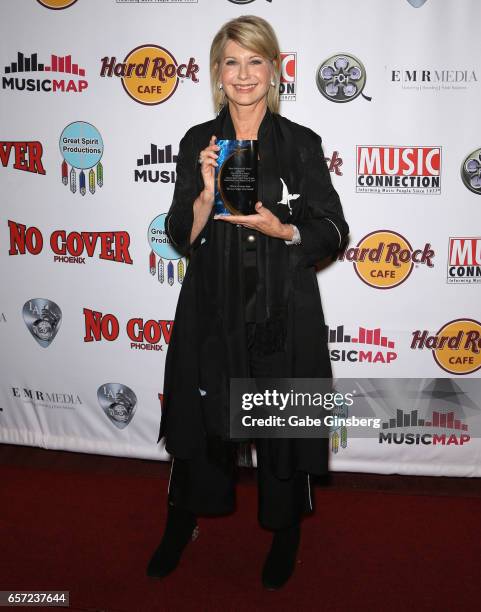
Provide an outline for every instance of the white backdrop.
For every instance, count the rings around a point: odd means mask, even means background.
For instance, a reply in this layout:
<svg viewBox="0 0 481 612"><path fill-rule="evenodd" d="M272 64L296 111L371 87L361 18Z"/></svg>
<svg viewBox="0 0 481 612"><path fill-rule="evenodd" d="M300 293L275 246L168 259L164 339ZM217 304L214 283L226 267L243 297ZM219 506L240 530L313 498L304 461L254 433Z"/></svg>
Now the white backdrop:
<svg viewBox="0 0 481 612"><path fill-rule="evenodd" d="M119 2L112 0L20 0L2 4L0 48L1 92L1 187L0 260L3 292L0 301L0 438L1 442L113 455L168 459L162 445L157 445L165 355L182 276L187 264L162 239L162 218L171 203L175 165L168 157L177 153L179 140L190 126L213 118L209 84L208 52L213 35L228 18L247 13L263 16L274 26L286 58L281 113L319 132L351 231L351 248L364 247L371 256L384 243L379 261L354 261L360 252L350 251L318 275L336 377L449 379L452 385L467 378L479 378L481 317L479 296L481 255L480 135L476 119L481 99L480 1L476 0L336 0L255 0L249 3L226 0ZM339 443L333 437L332 470L462 475L481 475L480 440L472 436L467 443L433 444L382 443L376 438ZM102 64L117 66L128 57L137 63L172 56L182 75L166 81L102 74ZM392 193L362 189L371 179L375 184L402 183ZM436 350L436 338L460 335L460 345ZM386 260L390 244L399 244L409 261ZM401 185L421 174L428 186L421 190ZM356 160L374 158L381 146L378 165L360 167ZM411 345L424 331L432 338L424 347ZM448 393L438 409L450 412L454 395ZM404 148L412 149L405 164L395 163ZM59 141L63 138L88 137L88 143ZM418 153L432 162L413 167ZM61 144L84 152L61 151ZM85 194L81 194L82 168L85 175ZM61 249L67 235L70 253Z"/></svg>

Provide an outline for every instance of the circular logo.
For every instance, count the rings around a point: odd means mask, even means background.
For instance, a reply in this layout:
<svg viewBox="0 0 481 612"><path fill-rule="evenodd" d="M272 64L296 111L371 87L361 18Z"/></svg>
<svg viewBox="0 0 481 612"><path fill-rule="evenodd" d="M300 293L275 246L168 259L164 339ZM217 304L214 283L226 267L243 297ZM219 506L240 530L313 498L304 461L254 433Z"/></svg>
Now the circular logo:
<svg viewBox="0 0 481 612"><path fill-rule="evenodd" d="M463 162L461 169L461 175L464 185L471 191L479 195L481 194L481 147L468 155Z"/></svg>
<svg viewBox="0 0 481 612"><path fill-rule="evenodd" d="M47 8L54 10L61 10L69 7L73 5L78 0L37 0L41 5Z"/></svg>
<svg viewBox="0 0 481 612"><path fill-rule="evenodd" d="M229 0L231 3L240 4L240 5L244 4L248 4L253 2L255 0Z"/></svg>
<svg viewBox="0 0 481 612"><path fill-rule="evenodd" d="M165 220L167 212L156 217L150 224L148 230L148 241L151 248L156 255L164 259L173 260L177 260L182 257L174 248L165 231Z"/></svg>
<svg viewBox="0 0 481 612"><path fill-rule="evenodd" d="M177 61L171 53L162 47L150 44L152 45L141 45L130 52L123 61L129 68L129 74L122 77L122 85L129 96L137 102L148 105L154 105L162 103L169 99L175 91L179 81Z"/></svg>
<svg viewBox="0 0 481 612"><path fill-rule="evenodd" d="M361 61L354 56L347 54L337 54L322 62L318 68L316 74L316 81L318 89L325 97L331 101L341 103L351 101L361 94L366 82L366 71Z"/></svg>
<svg viewBox="0 0 481 612"><path fill-rule="evenodd" d="M450 373L461 375L470 374L477 371L481 368L481 323L473 319L462 318L450 322L446 324L437 332L438 344L439 348L433 349L432 353L437 364L444 370Z"/></svg>
<svg viewBox="0 0 481 612"><path fill-rule="evenodd" d="M60 151L66 162L75 168L84 170L96 166L102 157L104 148L102 137L97 129L92 124L81 121L70 123L64 130L60 137Z"/></svg>
<svg viewBox="0 0 481 612"><path fill-rule="evenodd" d="M405 281L411 273L414 265L411 258L412 248L408 241L401 235L394 231L380 230L366 235L358 244L354 252L353 260L354 268L360 279L371 287L381 289L390 289L399 285Z"/></svg>

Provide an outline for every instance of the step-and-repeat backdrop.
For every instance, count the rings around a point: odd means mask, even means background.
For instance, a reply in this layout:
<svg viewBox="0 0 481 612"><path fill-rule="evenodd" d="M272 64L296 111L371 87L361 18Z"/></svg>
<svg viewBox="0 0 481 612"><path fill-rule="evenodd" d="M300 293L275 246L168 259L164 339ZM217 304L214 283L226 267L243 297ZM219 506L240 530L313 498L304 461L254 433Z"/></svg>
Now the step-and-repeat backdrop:
<svg viewBox="0 0 481 612"><path fill-rule="evenodd" d="M0 439L5 443L164 460L170 457L156 440L162 406L163 371L179 292L189 261L175 253L164 232L164 219L172 198L179 141L189 127L214 117L209 88L209 47L215 32L230 18L246 13L264 16L276 29L282 50L281 113L321 134L326 160L351 228L351 242L338 261L318 274L335 377L366 379L365 393L374 379L416 379L418 391L430 396L422 415L407 400L376 436L365 439L350 438L348 430L332 429L332 469L389 473L481 475L481 445L472 431L480 411L461 383L479 377L481 365L481 135L477 120L481 99L480 0L204 0L21 0L2 3L0 49L1 166ZM410 427L422 417L424 435L412 434Z"/></svg>

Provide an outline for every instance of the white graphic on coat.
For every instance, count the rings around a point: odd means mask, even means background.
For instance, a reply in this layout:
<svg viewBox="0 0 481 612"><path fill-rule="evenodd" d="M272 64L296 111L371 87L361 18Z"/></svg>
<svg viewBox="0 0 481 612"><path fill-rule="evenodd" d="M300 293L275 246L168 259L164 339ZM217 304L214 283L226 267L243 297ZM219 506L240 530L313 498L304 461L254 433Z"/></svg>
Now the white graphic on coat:
<svg viewBox="0 0 481 612"><path fill-rule="evenodd" d="M282 190L282 197L281 201L277 202L279 204L287 205L289 209L290 213L292 213L292 209L290 203L291 200L299 199L300 195L301 194L289 194L287 186L282 178L280 178L282 185L283 189Z"/></svg>

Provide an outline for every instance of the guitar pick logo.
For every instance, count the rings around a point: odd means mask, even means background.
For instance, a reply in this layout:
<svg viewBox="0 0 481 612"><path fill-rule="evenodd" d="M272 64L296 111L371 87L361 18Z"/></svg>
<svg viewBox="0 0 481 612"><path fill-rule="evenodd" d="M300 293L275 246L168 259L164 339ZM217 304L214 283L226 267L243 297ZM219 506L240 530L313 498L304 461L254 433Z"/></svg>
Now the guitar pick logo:
<svg viewBox="0 0 481 612"><path fill-rule="evenodd" d="M62 317L61 310L57 304L47 299L39 298L29 299L24 305L22 312L23 318L27 327L35 339L43 348L47 348L53 341L59 329Z"/></svg>
<svg viewBox="0 0 481 612"><path fill-rule="evenodd" d="M120 383L105 383L98 388L97 393L97 397L100 405L106 415L113 424L119 429L124 429L131 421L135 412L137 401L135 393L128 387Z"/></svg>
<svg viewBox="0 0 481 612"><path fill-rule="evenodd" d="M408 1L414 8L418 8L422 7L427 0L408 0Z"/></svg>

